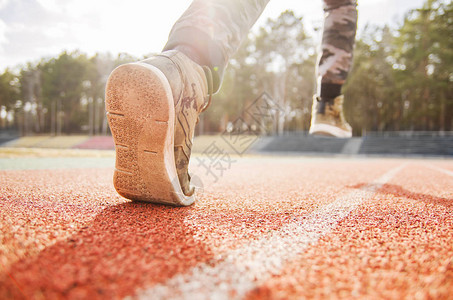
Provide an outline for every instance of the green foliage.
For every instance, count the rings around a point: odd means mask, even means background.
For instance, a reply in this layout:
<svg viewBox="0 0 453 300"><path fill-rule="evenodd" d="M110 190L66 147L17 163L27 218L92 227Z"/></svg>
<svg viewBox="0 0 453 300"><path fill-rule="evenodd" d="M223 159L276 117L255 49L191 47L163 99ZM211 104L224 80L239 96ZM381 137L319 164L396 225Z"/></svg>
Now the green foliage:
<svg viewBox="0 0 453 300"><path fill-rule="evenodd" d="M451 107L452 96L451 91L452 71L452 55L453 49L451 39L453 35L452 3L447 4L443 1L435 0L428 0L421 9L414 10L407 16L403 25L399 30L395 42L396 47L395 58L399 66L396 71L401 79L401 94L405 96L406 108L403 124L417 130L433 130L438 129L443 130L447 129L451 130L451 116L448 112L447 107Z"/></svg>
<svg viewBox="0 0 453 300"><path fill-rule="evenodd" d="M207 113L211 125L216 120L222 120L219 127L214 130L224 130L227 122L234 122L236 118L241 117L247 121L249 117L245 111L260 94L265 91L270 94L275 102L283 109L287 110L283 120L270 128L266 128L266 133L274 133L284 130L308 129L309 123L309 112L311 108L311 101L313 94L315 78L314 74L315 64L315 47L305 31L301 17L297 16L291 11L285 11L276 19L270 19L255 33L250 33L234 57L230 61L220 93L215 96L212 107Z"/></svg>
<svg viewBox="0 0 453 300"><path fill-rule="evenodd" d="M17 100L19 100L19 81L17 76L9 70L7 68L0 76L0 107L4 107L9 109L13 108Z"/></svg>
<svg viewBox="0 0 453 300"><path fill-rule="evenodd" d="M58 118L63 118L61 129L63 132L70 133L76 131L79 123L84 120L80 115L82 113L81 98L86 89L91 86L91 82L88 80L90 71L90 65L87 56L76 52L72 53L63 52L58 58L47 61L41 62L38 68L41 73L42 101L45 106L56 106L62 116L59 115Z"/></svg>
<svg viewBox="0 0 453 300"><path fill-rule="evenodd" d="M354 67L345 86L346 104L346 114L357 134L368 131L403 130L452 130L453 95L452 91L453 71L453 48L451 36L453 36L453 11L451 2L438 0L428 0L421 9L413 10L407 14L401 27L393 31L386 27L382 28L368 28L357 42L355 54Z"/></svg>
<svg viewBox="0 0 453 300"><path fill-rule="evenodd" d="M357 39L352 70L343 91L345 95L345 113L356 135L371 131L418 130L453 130L453 12L453 2L446 0L427 0L423 6L408 13L399 28L379 27L367 27ZM266 129L266 133L280 133L284 130L309 130L312 99L315 90L316 44L304 29L302 17L296 15L291 11L285 11L277 19L270 19L259 29L250 33L234 57L230 60L220 92L215 95L210 109L202 115L199 130L203 132L222 132L229 122L234 122L238 117L249 118L245 109L265 90L287 113ZM116 57L106 54L97 54L91 57L79 52L64 52L54 59L42 59L37 65L28 64L16 73L6 69L0 76L0 107L14 113L15 124L25 133L34 132L70 133L83 132L98 134L107 132L103 102L105 84L110 72L118 65L138 60L124 52Z"/></svg>

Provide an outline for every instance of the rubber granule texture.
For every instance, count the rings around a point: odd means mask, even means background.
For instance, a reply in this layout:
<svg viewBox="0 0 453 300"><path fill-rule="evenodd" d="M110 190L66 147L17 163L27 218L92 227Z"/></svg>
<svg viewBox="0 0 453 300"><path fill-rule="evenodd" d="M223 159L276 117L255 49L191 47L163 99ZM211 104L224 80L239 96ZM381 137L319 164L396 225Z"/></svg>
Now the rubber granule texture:
<svg viewBox="0 0 453 300"><path fill-rule="evenodd" d="M195 205L182 208L131 202L117 195L112 186L113 169L76 169L20 171L0 171L0 219L1 237L0 260L0 299L119 299L128 296L141 296L157 285L164 286L176 276L183 278L198 268L219 267L231 254L290 226L296 226L309 216L337 200L366 189L369 184L390 170L402 166L401 170L367 199L318 240L271 274L264 274L243 297L253 299L328 298L364 298L449 299L453 293L453 178L437 169L452 170L453 162L387 159L355 159L239 158L218 179L195 163L193 170L204 186ZM173 298L191 296L182 294L182 288ZM232 279L236 274L226 274ZM203 285L198 292L203 295Z"/></svg>

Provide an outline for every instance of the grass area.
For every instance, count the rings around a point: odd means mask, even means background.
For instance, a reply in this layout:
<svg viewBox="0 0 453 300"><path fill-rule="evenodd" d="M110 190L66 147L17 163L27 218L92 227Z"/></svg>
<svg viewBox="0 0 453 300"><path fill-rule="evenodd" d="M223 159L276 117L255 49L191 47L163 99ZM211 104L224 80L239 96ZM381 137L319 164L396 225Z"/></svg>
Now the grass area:
<svg viewBox="0 0 453 300"><path fill-rule="evenodd" d="M0 158L19 157L99 157L114 156L114 151L110 150L97 150L75 149L69 149L87 140L89 136L60 136L56 137L46 136L35 136L33 137L23 137L9 144L4 147L0 147ZM220 153L241 154L246 152L254 140L254 136L235 136L231 138L218 135L207 135L195 137L193 146L192 153L204 155L203 154L216 152Z"/></svg>
<svg viewBox="0 0 453 300"><path fill-rule="evenodd" d="M218 151L224 153L241 154L246 153L252 144L257 141L257 136L237 135L230 136L228 135L223 136L221 135L205 135L203 136L199 136L194 138L194 142L192 150L193 153L206 153L214 151Z"/></svg>
<svg viewBox="0 0 453 300"><path fill-rule="evenodd" d="M32 136L22 137L7 144L8 147L14 147L25 148L29 147L36 148L56 148L60 149L71 148L87 140L89 137L85 135L76 135L72 136Z"/></svg>
<svg viewBox="0 0 453 300"><path fill-rule="evenodd" d="M13 141L9 142L8 145L10 147L35 147L41 143L49 139L51 137L47 136L28 136L26 137L22 137Z"/></svg>
<svg viewBox="0 0 453 300"><path fill-rule="evenodd" d="M47 148L57 148L64 149L71 148L89 139L89 136L82 135L82 136L76 135L78 136L62 136L50 137L49 139L42 142L38 145L37 144L38 147Z"/></svg>
<svg viewBox="0 0 453 300"><path fill-rule="evenodd" d="M35 148L20 148L4 147L0 147L0 158L6 158L29 157L114 157L116 153L112 150L96 150L74 149L57 149Z"/></svg>

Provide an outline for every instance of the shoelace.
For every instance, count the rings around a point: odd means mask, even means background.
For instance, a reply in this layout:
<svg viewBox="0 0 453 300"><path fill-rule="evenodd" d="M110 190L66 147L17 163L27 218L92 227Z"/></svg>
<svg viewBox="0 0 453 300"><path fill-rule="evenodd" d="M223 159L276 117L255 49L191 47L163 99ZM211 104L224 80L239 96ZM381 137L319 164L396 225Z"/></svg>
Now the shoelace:
<svg viewBox="0 0 453 300"><path fill-rule="evenodd" d="M200 113L204 112L210 105L212 101L213 87L213 78L211 70L208 66L202 66L202 68L205 74L207 80L208 88L208 96L209 96L208 100L206 104L200 111ZM166 55L157 54L156 56L164 57L170 60L176 67L177 68L181 78L184 78L183 73L179 65L179 64L172 60L172 58ZM182 88L180 96L177 98L180 99L183 93L183 89ZM198 119L197 122L198 124Z"/></svg>
<svg viewBox="0 0 453 300"><path fill-rule="evenodd" d="M205 106L201 109L200 113L205 111L210 105L212 101L213 87L213 78L212 73L210 68L206 66L202 66L203 69L205 73L208 85L208 100Z"/></svg>

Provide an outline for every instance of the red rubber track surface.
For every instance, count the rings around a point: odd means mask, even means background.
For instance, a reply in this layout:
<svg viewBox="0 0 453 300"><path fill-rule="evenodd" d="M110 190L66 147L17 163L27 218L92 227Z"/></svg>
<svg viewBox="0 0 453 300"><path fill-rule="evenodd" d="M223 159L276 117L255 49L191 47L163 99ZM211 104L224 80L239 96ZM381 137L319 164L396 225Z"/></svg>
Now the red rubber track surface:
<svg viewBox="0 0 453 300"><path fill-rule="evenodd" d="M113 169L81 169L14 171L0 171L0 226L1 230L0 267L0 298L31 299L115 299L139 295L159 284L164 286L174 276L184 276L196 266L216 266L233 250L247 248L250 242L264 237L344 196L361 189L395 167L405 165L393 178L339 222L337 226L284 265L280 270L267 276L242 297L252 299L325 298L365 298L452 299L453 288L453 177L438 170L453 170L453 161L382 159L335 159L247 158L238 160L215 182L201 168L197 173L204 183L204 190L194 206L182 208L131 202L117 195L111 184Z"/></svg>

